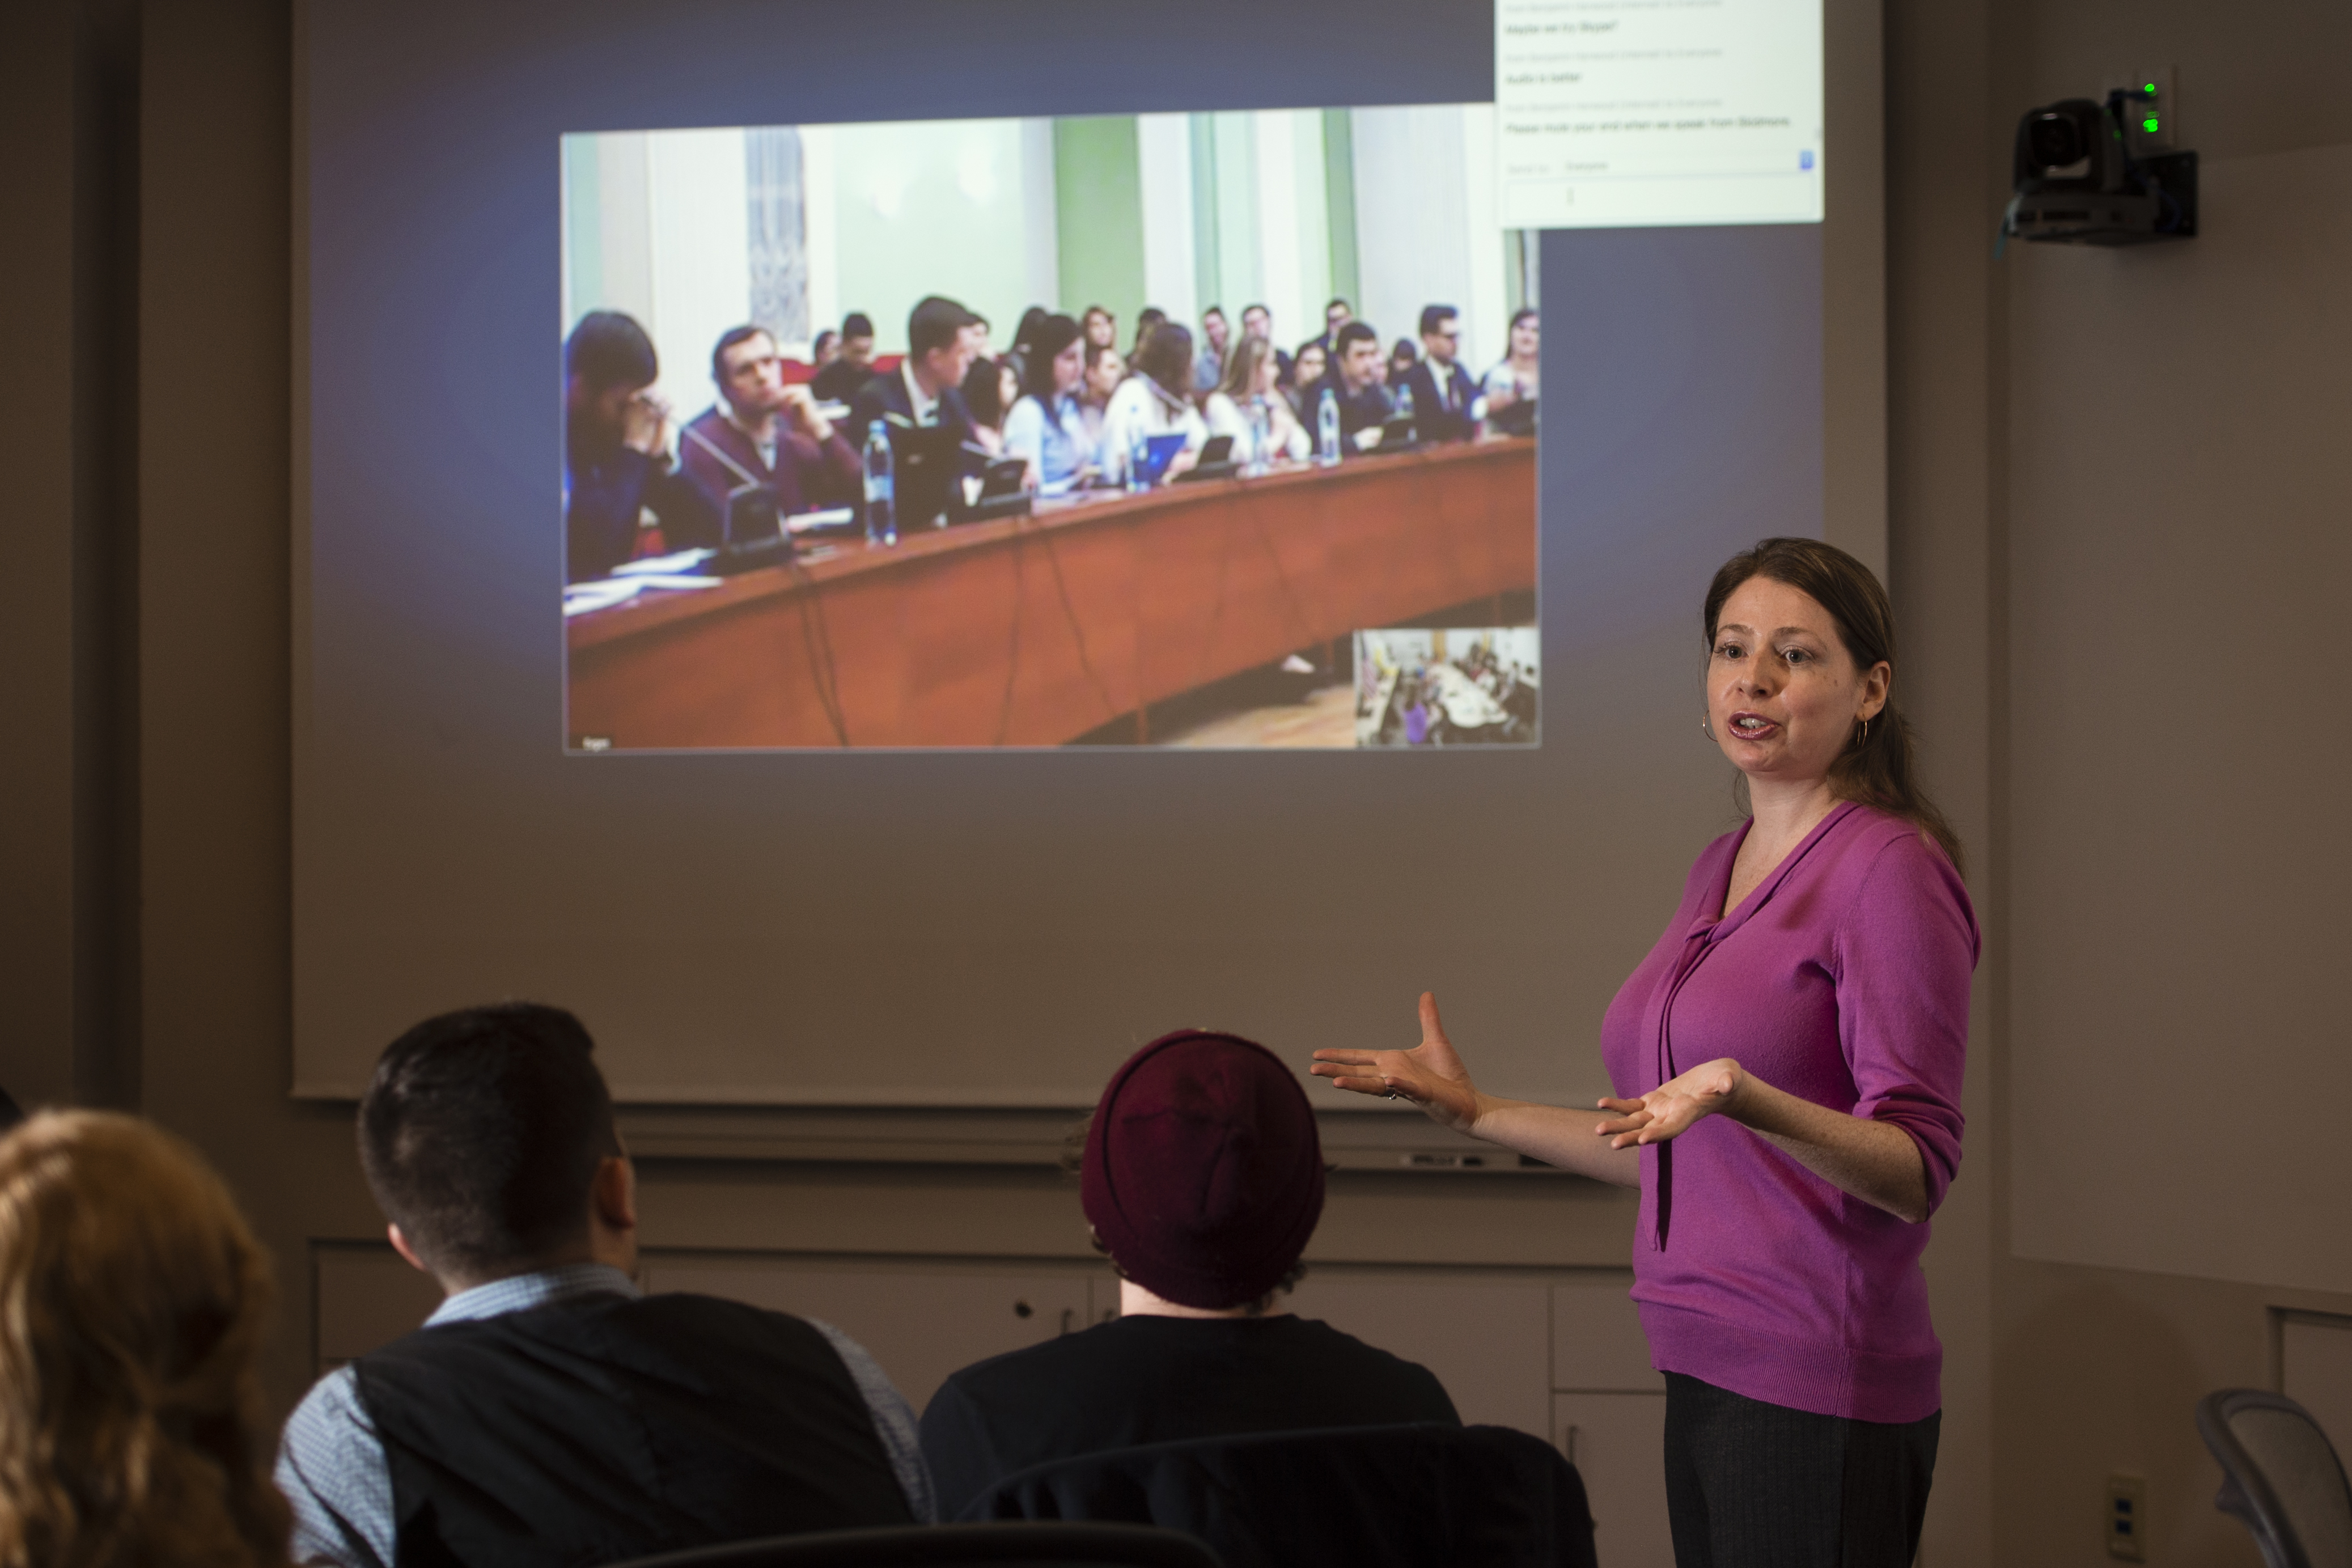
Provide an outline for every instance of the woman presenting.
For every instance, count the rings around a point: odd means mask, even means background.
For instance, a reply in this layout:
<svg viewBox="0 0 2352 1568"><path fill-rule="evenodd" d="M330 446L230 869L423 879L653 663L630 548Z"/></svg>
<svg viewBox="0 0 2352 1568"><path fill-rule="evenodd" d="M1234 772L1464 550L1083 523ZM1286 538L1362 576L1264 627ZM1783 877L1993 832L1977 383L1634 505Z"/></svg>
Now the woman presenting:
<svg viewBox="0 0 2352 1568"><path fill-rule="evenodd" d="M1664 1469L1676 1556L1683 1568L1829 1564L1902 1568L1915 1554L1937 1444L1940 1356L1918 1260L1960 1156L1960 1099L1969 984L1979 940L1950 827L1916 784L1910 733L1890 699L1895 647L1891 608L1877 579L1844 552L1812 540L1770 539L1724 565L1706 597L1706 731L1743 775L1752 815L1698 857L1672 921L1604 1014L1601 1047L1616 1095L1598 1102L1606 1115L1482 1094L1444 1032L1433 995L1421 997L1422 1044L1410 1051L1318 1051L1313 1071L1348 1090L1413 1100L1440 1123L1549 1163L1641 1190L1633 1295L1667 1392Z"/></svg>

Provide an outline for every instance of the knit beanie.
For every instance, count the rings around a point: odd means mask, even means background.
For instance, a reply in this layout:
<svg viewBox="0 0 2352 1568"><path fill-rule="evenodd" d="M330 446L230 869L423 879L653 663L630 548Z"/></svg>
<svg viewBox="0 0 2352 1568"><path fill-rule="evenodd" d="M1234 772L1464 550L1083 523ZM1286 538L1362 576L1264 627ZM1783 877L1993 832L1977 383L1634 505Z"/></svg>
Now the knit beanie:
<svg viewBox="0 0 2352 1568"><path fill-rule="evenodd" d="M1199 1309L1225 1309L1255 1300L1273 1289L1300 1256L1320 1216L1325 1184L1319 1140L1309 1101L1293 1074L1266 1048L1234 1035L1184 1029L1152 1041L1129 1058L1109 1080L1088 1128L1082 1165L1082 1209L1126 1277L1166 1300Z"/></svg>

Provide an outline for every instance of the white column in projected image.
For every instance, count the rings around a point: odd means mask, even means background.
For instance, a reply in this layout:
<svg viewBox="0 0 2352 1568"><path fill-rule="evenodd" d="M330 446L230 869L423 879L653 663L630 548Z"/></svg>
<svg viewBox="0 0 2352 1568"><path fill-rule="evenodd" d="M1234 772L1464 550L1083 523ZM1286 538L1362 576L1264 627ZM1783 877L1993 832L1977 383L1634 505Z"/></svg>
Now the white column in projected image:
<svg viewBox="0 0 2352 1568"><path fill-rule="evenodd" d="M1496 144L1503 226L1538 228L1821 221L1823 109L1822 0L1496 0Z"/></svg>

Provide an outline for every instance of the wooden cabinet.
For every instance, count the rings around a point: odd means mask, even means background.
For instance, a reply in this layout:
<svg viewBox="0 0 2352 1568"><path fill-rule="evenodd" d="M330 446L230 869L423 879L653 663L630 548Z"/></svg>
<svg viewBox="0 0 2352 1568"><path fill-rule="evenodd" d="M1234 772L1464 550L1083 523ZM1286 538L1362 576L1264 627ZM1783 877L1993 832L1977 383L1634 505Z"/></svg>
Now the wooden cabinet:
<svg viewBox="0 0 2352 1568"><path fill-rule="evenodd" d="M1651 1367L1647 1343L1629 1297L1630 1274L1609 1271L1551 1285L1551 1398L1549 1436L1581 1473L1596 1523L1596 1554L1603 1568L1671 1568L1673 1555L1665 1506L1663 1458L1664 1378Z"/></svg>
<svg viewBox="0 0 2352 1568"><path fill-rule="evenodd" d="M1550 1388L1557 1391L1595 1391L1664 1394L1664 1379L1651 1365L1647 1342L1630 1296L1631 1272L1601 1271L1549 1286L1550 1348Z"/></svg>
<svg viewBox="0 0 2352 1568"><path fill-rule="evenodd" d="M1663 1459L1664 1397L1662 1393L1577 1392L1552 1394L1552 1439L1580 1472L1596 1524L1596 1553L1601 1568L1672 1568L1674 1558L1666 1510Z"/></svg>

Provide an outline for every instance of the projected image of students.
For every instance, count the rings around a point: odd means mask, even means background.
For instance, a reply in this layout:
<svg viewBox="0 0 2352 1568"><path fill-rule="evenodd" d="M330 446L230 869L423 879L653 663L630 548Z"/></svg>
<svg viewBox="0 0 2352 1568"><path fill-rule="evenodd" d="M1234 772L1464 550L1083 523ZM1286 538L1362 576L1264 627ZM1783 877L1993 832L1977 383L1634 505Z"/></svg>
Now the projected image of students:
<svg viewBox="0 0 2352 1568"><path fill-rule="evenodd" d="M1475 626L1523 637L1532 671L1536 617L1534 247L1496 223L1492 106L1448 105L589 133L562 139L563 314L599 348L564 360L571 436L564 721L572 751L1115 746L1355 749L1363 740L1356 647L1364 628ZM1533 721L1475 722L1466 696L1438 720L1442 743L1534 744Z"/></svg>

